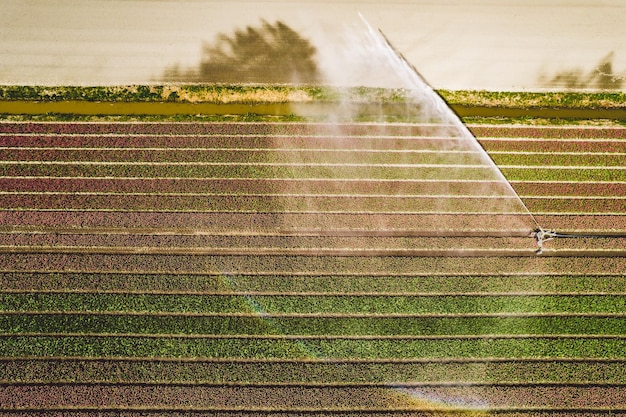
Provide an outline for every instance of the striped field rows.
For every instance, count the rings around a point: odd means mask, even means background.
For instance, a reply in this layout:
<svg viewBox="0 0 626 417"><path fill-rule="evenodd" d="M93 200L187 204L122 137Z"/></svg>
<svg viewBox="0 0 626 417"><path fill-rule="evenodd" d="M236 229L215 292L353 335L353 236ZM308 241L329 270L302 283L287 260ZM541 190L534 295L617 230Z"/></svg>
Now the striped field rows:
<svg viewBox="0 0 626 417"><path fill-rule="evenodd" d="M441 414L454 415L626 415L626 241L626 129L618 127L470 126L479 141L461 136L454 126L400 124L232 123L76 123L0 122L0 415L104 415L341 416ZM541 255L533 234L538 227L589 236L546 241Z"/></svg>

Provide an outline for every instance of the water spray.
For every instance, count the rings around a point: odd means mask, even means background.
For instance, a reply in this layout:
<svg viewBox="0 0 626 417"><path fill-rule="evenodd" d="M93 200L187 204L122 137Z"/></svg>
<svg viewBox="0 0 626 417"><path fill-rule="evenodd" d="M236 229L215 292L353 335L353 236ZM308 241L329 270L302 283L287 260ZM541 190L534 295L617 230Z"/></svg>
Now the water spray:
<svg viewBox="0 0 626 417"><path fill-rule="evenodd" d="M538 248L535 253L541 255L544 249L544 243L551 240L556 239L587 238L599 239L614 238L626 238L626 235L620 234L605 233L599 234L577 233L563 233L552 230L548 230L541 227L536 219L520 198L520 201L535 224L537 228L529 234L533 238L537 241ZM381 41L385 43L388 48L402 63L411 72L415 82L422 87L431 91L433 95L438 99L438 105L442 106L446 106L448 110L454 114L445 101L429 84L419 72L391 43L380 28L376 33L362 15L359 15L373 35L377 34ZM467 135L474 138L473 134L469 130L457 115L457 117L452 120L458 129L462 131ZM494 162L490 158L490 161L502 181L506 183L513 194L517 195L508 181L501 172Z"/></svg>

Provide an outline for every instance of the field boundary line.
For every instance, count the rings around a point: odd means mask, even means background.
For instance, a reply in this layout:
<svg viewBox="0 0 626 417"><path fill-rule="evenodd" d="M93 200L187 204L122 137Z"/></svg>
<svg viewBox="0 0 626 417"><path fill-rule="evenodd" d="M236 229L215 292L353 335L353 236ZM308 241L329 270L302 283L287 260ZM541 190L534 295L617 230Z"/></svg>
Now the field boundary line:
<svg viewBox="0 0 626 417"><path fill-rule="evenodd" d="M402 406L376 407L282 407L278 408L255 406L232 406L228 407L210 406L175 406L110 405L59 405L57 406L36 406L12 407L0 406L0 412L11 413L94 413L100 414L104 412L111 413L243 413L248 414L252 413L268 415L300 415L304 414L311 415L323 414L344 416L348 413L357 413L365 415L369 413L380 415L396 414L403 415L416 412L449 414L454 413L488 413L503 414L524 413L535 415L542 413L559 414L574 414L587 413L612 415L626 413L626 407L616 407L582 406L576 407L544 406L482 406L471 405L463 406L453 405L400 407Z"/></svg>
<svg viewBox="0 0 626 417"><path fill-rule="evenodd" d="M494 169L493 165L469 164L420 164L400 163L396 164L366 163L328 163L270 162L205 162L199 161L179 162L133 161L36 161L2 160L0 165L7 165L11 166L16 165L52 165L66 166L77 165L112 166L213 166L220 167L224 166L231 167L237 166L254 167L264 166L269 167L320 167L339 168L343 167L348 168L366 167L375 168L449 168L472 169ZM626 169L626 167L614 168L617 169Z"/></svg>
<svg viewBox="0 0 626 417"><path fill-rule="evenodd" d="M10 176L0 176L0 180L54 180L105 181L170 181L211 182L229 181L238 182L332 182L356 183L361 182L384 183L411 183L418 184L439 183L454 184L458 183L477 184L503 184L502 180L490 180L452 179L445 180L431 179L407 179L343 178L314 178L310 177L304 178L264 178L242 177L231 178L227 177L136 177L110 176L91 176L87 177L67 176L46 176L48 175L36 176L31 175L17 176L14 175ZM581 184L626 185L626 181L594 181L586 180L582 181L560 180L509 180L508 182L512 184Z"/></svg>
<svg viewBox="0 0 626 417"><path fill-rule="evenodd" d="M229 291L186 291L164 290L130 290L119 289L115 290L97 289L5 289L0 289L0 294L45 294L62 295L67 294L90 295L122 295L191 296L221 296L262 297L405 297L409 298L466 297L583 297L626 296L626 292L549 292L529 291L507 292L489 292L485 291L473 292L351 292L347 291L329 292L307 291L294 292L270 291L239 291L235 290ZM622 313L609 313L613 315Z"/></svg>
<svg viewBox="0 0 626 417"><path fill-rule="evenodd" d="M595 144L600 142L609 143L623 143L626 147L626 138L597 137L579 138L562 138L540 137L533 137L529 136L525 137L519 137L515 136L509 137L505 136L495 137L481 136L475 138L480 142L524 142L541 143L545 142L568 143L591 143ZM624 130L626 130L625 126Z"/></svg>
<svg viewBox="0 0 626 417"><path fill-rule="evenodd" d="M365 248L361 249L343 248L292 248L270 247L257 248L241 247L173 247L118 246L21 246L1 245L0 253L7 254L76 254L99 255L158 255L181 256L205 256L209 255L222 256L278 256L339 257L508 257L538 257L535 246L530 244L528 249L490 248L486 249L472 248L431 249L379 248ZM576 249L559 250L547 249L539 256L548 257L560 256L571 257L626 257L626 249Z"/></svg>
<svg viewBox="0 0 626 417"><path fill-rule="evenodd" d="M302 335L292 334L203 334L181 333L104 333L82 332L30 332L14 333L0 332L0 338L4 339L11 338L115 338L144 339L182 339L189 340L193 339L204 340L274 340L278 341L319 340L341 340L364 341L384 340L403 341L470 340L530 340L534 339L549 340L613 340L626 341L626 334L529 334L459 334L453 335L449 334L441 335L383 335L379 334L357 335L343 334L339 335L325 334L306 334Z"/></svg>
<svg viewBox="0 0 626 417"><path fill-rule="evenodd" d="M209 133L203 134L181 133L116 133L112 132L104 133L58 133L44 132L40 133L24 132L8 133L10 132L0 132L0 138L5 137L20 137L69 138L156 138L164 139L169 138L182 139L180 138L207 139L255 139L259 138L276 139L326 139L330 140L337 139L389 140L393 139L404 140L419 140L446 141L464 139L458 136L429 135L370 135L372 134L354 135L349 133L341 134L310 134L296 133L292 134L278 133L236 134L238 133L213 134ZM113 122L110 124L118 124L118 122ZM422 125L414 125L418 127ZM618 141L622 139L614 139Z"/></svg>
<svg viewBox="0 0 626 417"><path fill-rule="evenodd" d="M476 237L511 238L518 237L522 238L531 237L532 231L523 229L509 230L481 229L452 230L418 229L269 229L261 229L242 231L238 229L182 228L135 227L83 226L26 226L0 225L0 234L58 234L81 235L97 235L101 234L116 235L182 236L211 236L244 237L248 236L261 237L389 237L430 237L434 238L457 237L478 238Z"/></svg>
<svg viewBox="0 0 626 417"><path fill-rule="evenodd" d="M332 210L324 211L302 210L261 211L257 210L239 210L235 211L186 209L177 210L173 209L149 209L99 208L43 208L21 207L12 208L0 207L0 212L31 212L35 213L40 212L80 212L91 213L95 212L112 213L188 213L205 214L209 213L218 214L254 214L261 215L266 214L329 215L384 215L388 216L405 215L459 215L496 216L500 215L513 216L531 216L527 211L509 211L505 212L499 211L490 212L478 211L473 212L461 211L450 211L446 212L438 211L371 211L367 210L353 211L346 211ZM572 212L574 213L555 212L573 215L587 215L591 216L604 215L609 215L620 216L626 213L599 212L597 213ZM545 214L547 213L533 212L533 214Z"/></svg>
<svg viewBox="0 0 626 417"><path fill-rule="evenodd" d="M506 319L559 318L613 318L622 319L626 318L626 313L596 312L515 312L487 313L352 313L330 312L300 313L273 312L196 312L146 311L119 311L95 310L0 310L0 316L85 316L118 317L150 317L161 318L165 317L182 318L243 318L256 319L260 318L275 319L409 319L478 319L483 318ZM237 296L235 293L229 296ZM19 336L21 333L13 333Z"/></svg>
<svg viewBox="0 0 626 417"><path fill-rule="evenodd" d="M211 381L207 380L189 381L170 381L166 380L157 382L120 380L119 381L95 380L74 381L70 380L34 380L30 381L22 380L17 381L5 380L0 380L0 386L6 387L11 386L108 386L135 387L188 387L237 388L325 388L331 389L356 388L480 388L500 387L505 388L540 387L562 388L566 387L577 388L599 388L603 387L626 388L626 382L573 381L559 382L550 380L530 381L413 381L333 381L329 382L287 381L283 382L267 381L250 382L246 381Z"/></svg>
<svg viewBox="0 0 626 417"><path fill-rule="evenodd" d="M388 182L409 183L484 183L502 184L503 180L483 180L461 179L437 180L439 179L404 179L400 178L396 179L358 178L325 178L321 177L317 178L313 177L301 178L269 178L247 177L141 177L105 176L91 176L87 177L67 176L36 176L31 175L17 176L0 176L0 180L5 179L15 179L19 180L38 179L63 180L108 180L151 181L161 180L164 181L181 180L195 182L242 181L253 182L345 182L350 183L359 182L390 183Z"/></svg>
<svg viewBox="0 0 626 417"><path fill-rule="evenodd" d="M565 170L600 170L604 171L609 170L626 170L626 166L596 166L598 165L590 166L578 166L570 165L572 166L554 165L498 165L499 168L504 169L543 169L556 170L560 169Z"/></svg>
<svg viewBox="0 0 626 417"><path fill-rule="evenodd" d="M526 155L530 156L537 155L544 155L559 156L563 155L570 156L588 156L592 157L597 156L626 156L626 152L575 152L565 151L567 152L559 151L550 152L542 151L486 151L490 155Z"/></svg>
<svg viewBox="0 0 626 417"><path fill-rule="evenodd" d="M482 151L466 150L406 149L381 149L359 148L253 148L208 147L128 147L80 147L46 146L40 147L15 145L17 146L0 146L0 150L43 151L86 151L109 152L159 151L168 152L197 152L201 151L212 152L246 152L251 153L274 152L286 152L293 153L308 152L331 153L362 153L385 154L465 154L483 155ZM610 155L615 155L618 153L606 153Z"/></svg>
<svg viewBox="0 0 626 417"><path fill-rule="evenodd" d="M0 191L0 195L8 195L59 196L143 196L176 197L223 197L227 198L250 197L268 197L275 198L279 197L298 198L331 198L335 199L344 198L352 199L356 198L365 199L371 198L400 199L433 199L437 198L452 199L473 199L518 200L518 195L501 195L445 194L347 194L301 193L205 193L183 192L147 192L89 191ZM554 195L547 196L541 195L520 195L519 198L534 199L590 200L619 200L626 199L626 196L606 196Z"/></svg>
<svg viewBox="0 0 626 417"><path fill-rule="evenodd" d="M274 198L279 197L302 198L331 198L335 199L342 198L360 198L364 199L371 198L382 198L401 199L405 198L416 199L431 199L435 198L458 199L511 199L516 200L519 198L515 195L483 195L461 194L363 194L346 193L344 194L328 193L217 193L170 192L127 192L105 191L22 191L8 191L0 190L0 195L38 195L53 196L57 195L62 196L150 196L173 197L225 197L229 198L248 197L270 197ZM622 197L606 197L609 198L626 198L626 196Z"/></svg>
<svg viewBox="0 0 626 417"><path fill-rule="evenodd" d="M147 357L135 356L0 356L0 363L5 362L26 361L47 362L127 362L132 363L143 362L178 363L183 364L187 363L254 364L317 364L322 365L345 364L427 364L431 363L438 364L480 364L484 363L501 364L526 362L542 364L555 362L581 364L591 363L614 364L626 364L626 357L611 358L607 357L519 357L515 358L509 357L439 357L425 358L421 357L405 358L354 358L320 357L282 358L271 357L267 358L249 357L193 357L151 356Z"/></svg>
<svg viewBox="0 0 626 417"><path fill-rule="evenodd" d="M221 272L182 272L174 270L168 270L164 271L156 270L135 271L131 270L72 270L68 269L58 270L36 270L2 269L0 273L23 274L84 274L117 275L146 275L197 276L230 277L234 276L263 277L283 276L292 277L333 277L337 276L346 277L403 278L415 278L434 277L438 278L457 277L515 277L568 277L572 276L581 278L588 277L605 277L624 278L624 273L604 273L582 274L563 272L533 272L515 273L511 272L493 273L470 273L466 275L459 273L445 273L440 272L426 273L408 273L404 272L394 273L371 273L363 274L351 272L339 272L333 273L325 272L318 274L309 272L287 271L281 271L239 272L235 273Z"/></svg>

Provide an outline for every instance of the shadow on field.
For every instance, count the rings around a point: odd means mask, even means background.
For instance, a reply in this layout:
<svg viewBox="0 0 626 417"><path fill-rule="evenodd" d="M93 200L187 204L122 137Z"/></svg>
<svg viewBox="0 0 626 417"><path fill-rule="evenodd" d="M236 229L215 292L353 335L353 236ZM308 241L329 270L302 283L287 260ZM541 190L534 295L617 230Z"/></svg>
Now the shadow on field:
<svg viewBox="0 0 626 417"><path fill-rule="evenodd" d="M543 87L550 88L563 88L573 90L586 89L609 90L620 90L624 84L626 77L626 73L614 73L613 65L614 53L612 51L601 59L594 69L586 74L583 69L577 68L561 71L551 77L545 74L539 75L539 82Z"/></svg>
<svg viewBox="0 0 626 417"><path fill-rule="evenodd" d="M197 68L181 68L177 65L167 68L163 75L163 81L172 82L225 83L239 84L244 83L315 83L321 78L315 59L316 49L313 45L285 23L278 21L273 24L263 21L259 27L248 26L244 29L238 29L231 35L219 34L213 43L204 43L201 61Z"/></svg>

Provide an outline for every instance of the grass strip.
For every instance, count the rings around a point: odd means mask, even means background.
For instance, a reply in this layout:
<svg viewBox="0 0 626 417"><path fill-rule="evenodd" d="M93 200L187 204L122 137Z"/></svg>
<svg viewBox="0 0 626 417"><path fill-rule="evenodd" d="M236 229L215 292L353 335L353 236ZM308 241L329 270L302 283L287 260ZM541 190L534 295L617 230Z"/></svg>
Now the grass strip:
<svg viewBox="0 0 626 417"><path fill-rule="evenodd" d="M78 100L89 101L190 102L234 103L307 102L330 102L346 100L357 102L400 103L410 101L410 92L405 90L361 87L343 88L324 86L245 85L191 84L187 85L138 85L116 86L0 86L0 100L26 100L49 101ZM597 93L575 92L499 92L468 90L438 90L439 94L451 105L456 105L523 108L528 107L605 108L626 108L626 94L621 92L601 92Z"/></svg>

